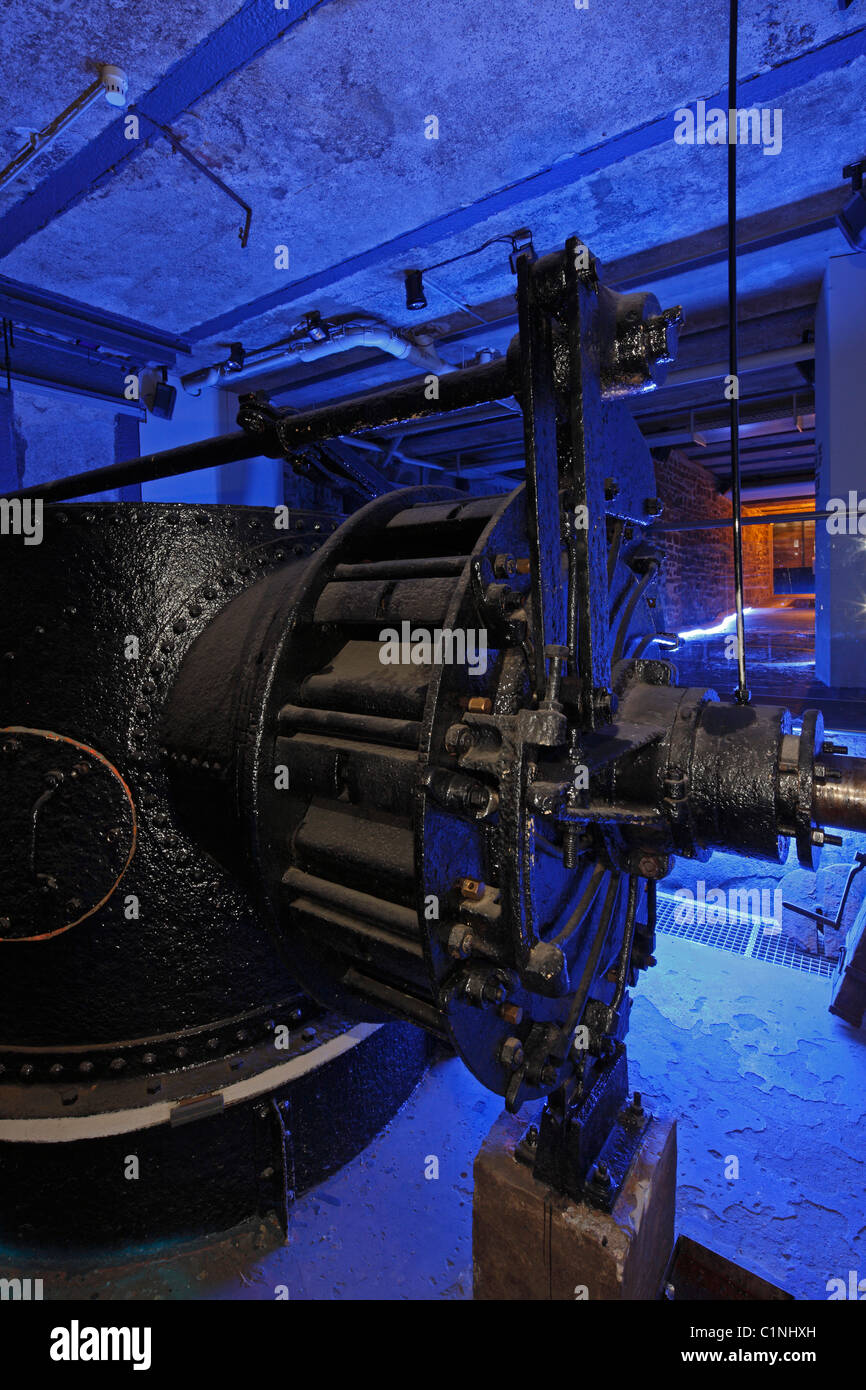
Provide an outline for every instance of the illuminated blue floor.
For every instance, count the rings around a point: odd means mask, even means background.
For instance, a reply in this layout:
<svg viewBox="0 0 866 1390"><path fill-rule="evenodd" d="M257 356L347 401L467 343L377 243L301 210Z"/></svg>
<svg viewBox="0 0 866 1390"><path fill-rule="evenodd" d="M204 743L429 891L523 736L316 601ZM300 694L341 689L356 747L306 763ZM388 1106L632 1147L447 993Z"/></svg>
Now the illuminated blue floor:
<svg viewBox="0 0 866 1390"><path fill-rule="evenodd" d="M678 1229L787 1287L798 1298L825 1298L827 1280L856 1268L866 1274L866 1098L866 1032L856 1033L827 1012L827 980L667 936L659 941L659 965L645 977L636 993L630 1036L632 1082L656 1112L678 1116L679 1152ZM264 1254L227 1282L182 1286L166 1266L161 1296L273 1299L282 1285L293 1299L459 1299L471 1297L472 1158L497 1114L500 1105L451 1058L435 1065L393 1123L359 1159L294 1205L291 1244ZM439 1160L439 1180L424 1179L431 1155ZM732 1158L738 1162L739 1178L726 1180Z"/></svg>
<svg viewBox="0 0 866 1390"><path fill-rule="evenodd" d="M679 1150L678 1229L788 1288L798 1298L826 1298L827 1280L855 1270L866 1276L866 1098L866 1032L856 1033L827 1012L828 980L664 935L658 945L659 965L645 976L636 992L630 1035L631 1079L654 1111L678 1118ZM249 1238L102 1273L88 1297L162 1299L463 1299L471 1297L472 1159L499 1111L499 1103L452 1058L435 1064L393 1122L359 1158L294 1204L289 1245L275 1247L273 1227ZM81 1290L52 1282L45 1297L83 1296ZM439 1179L424 1177L436 1157ZM734 1158L740 1176L727 1179Z"/></svg>
<svg viewBox="0 0 866 1390"><path fill-rule="evenodd" d="M630 1037L632 1080L656 1111L679 1117L678 1229L780 1283L800 1298L825 1298L827 1280L855 1268L866 1274L866 1098L866 1033L856 1033L827 1012L828 981L666 936L659 943L659 964L637 990ZM224 1295L273 1298L276 1284L285 1284L294 1298L462 1298L471 1296L471 1158L498 1112L498 1104L452 1059L435 1067L385 1134L355 1163L296 1205L291 1246L270 1255L249 1275L252 1284L224 1291ZM425 1181L423 1168L429 1154L439 1156L439 1181ZM724 1177L734 1157L739 1163L738 1179Z"/></svg>

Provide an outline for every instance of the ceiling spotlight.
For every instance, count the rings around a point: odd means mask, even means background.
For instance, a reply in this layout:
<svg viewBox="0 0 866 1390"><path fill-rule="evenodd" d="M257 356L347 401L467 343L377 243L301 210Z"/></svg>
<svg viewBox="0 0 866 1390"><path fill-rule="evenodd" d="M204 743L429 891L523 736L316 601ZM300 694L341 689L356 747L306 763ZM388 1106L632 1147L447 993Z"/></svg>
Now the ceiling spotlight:
<svg viewBox="0 0 866 1390"><path fill-rule="evenodd" d="M852 249L861 252L866 251L866 191L863 187L863 178L866 171L866 158L843 168L843 178L852 178L852 196L837 215L836 222Z"/></svg>
<svg viewBox="0 0 866 1390"><path fill-rule="evenodd" d="M537 260L537 254L533 246L531 229L522 228L511 234L512 250L509 260L512 273L517 274L517 261L520 256L525 256L531 264Z"/></svg>
<svg viewBox="0 0 866 1390"><path fill-rule="evenodd" d="M101 67L100 74L100 81L107 100L109 104L120 107L125 107L128 88L128 80L124 71L116 65L106 64Z"/></svg>
<svg viewBox="0 0 866 1390"><path fill-rule="evenodd" d="M311 341L319 342L326 341L329 337L329 328L322 320L320 311L316 310L308 313L304 315L304 322L307 335Z"/></svg>
<svg viewBox="0 0 866 1390"><path fill-rule="evenodd" d="M419 268L405 272L406 309L416 311L427 307L427 301L424 293L423 280L423 272Z"/></svg>

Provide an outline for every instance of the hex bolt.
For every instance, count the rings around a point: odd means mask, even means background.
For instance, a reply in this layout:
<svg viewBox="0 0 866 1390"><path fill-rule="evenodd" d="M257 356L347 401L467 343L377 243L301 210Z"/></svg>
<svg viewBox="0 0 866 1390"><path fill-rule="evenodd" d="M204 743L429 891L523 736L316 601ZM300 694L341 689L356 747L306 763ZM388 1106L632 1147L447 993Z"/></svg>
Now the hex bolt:
<svg viewBox="0 0 866 1390"><path fill-rule="evenodd" d="M486 1002L500 1005L505 1001L506 995L506 989L502 982L494 976L486 980L482 988L482 999Z"/></svg>
<svg viewBox="0 0 866 1390"><path fill-rule="evenodd" d="M498 793L482 785L475 785L470 788L468 796L468 805L470 810L475 813L477 817L483 818L492 813L497 809L499 802Z"/></svg>
<svg viewBox="0 0 866 1390"><path fill-rule="evenodd" d="M830 781L841 781L841 774L838 770L828 767L825 763L815 762L813 772L814 779L819 782Z"/></svg>
<svg viewBox="0 0 866 1390"><path fill-rule="evenodd" d="M506 578L514 574L516 565L514 557L508 554L499 554L494 558L493 569L495 577L502 579Z"/></svg>
<svg viewBox="0 0 866 1390"><path fill-rule="evenodd" d="M518 1026L522 1021L524 1012L522 1006L507 1002L501 1004L498 1013L501 1018L512 1026Z"/></svg>
<svg viewBox="0 0 866 1390"><path fill-rule="evenodd" d="M454 959L465 959L471 954L473 943L472 933L462 923L458 923L451 931L448 941L448 952Z"/></svg>
<svg viewBox="0 0 866 1390"><path fill-rule="evenodd" d="M499 1053L499 1059L502 1064L512 1070L519 1068L522 1064L524 1059L524 1052L522 1044L519 1038L512 1036L505 1039L501 1045Z"/></svg>
<svg viewBox="0 0 866 1390"><path fill-rule="evenodd" d="M548 659L550 663L543 705L548 707L557 703L558 701L565 662L568 656L568 647L556 644L548 644L544 650L544 654Z"/></svg>
<svg viewBox="0 0 866 1390"><path fill-rule="evenodd" d="M487 697L471 697L460 702L466 710L472 713L489 714L492 710L492 700Z"/></svg>
<svg viewBox="0 0 866 1390"><path fill-rule="evenodd" d="M485 889L485 884L481 881L468 877L462 877L457 880L455 885L458 893L462 898L478 902L483 898Z"/></svg>
<svg viewBox="0 0 866 1390"><path fill-rule="evenodd" d="M467 725L460 723L450 725L445 735L444 745L447 753L458 756L470 750L474 741L472 731Z"/></svg>
<svg viewBox="0 0 866 1390"><path fill-rule="evenodd" d="M653 497L644 499L644 508L646 513L651 516L658 516L663 510L663 502L657 497Z"/></svg>

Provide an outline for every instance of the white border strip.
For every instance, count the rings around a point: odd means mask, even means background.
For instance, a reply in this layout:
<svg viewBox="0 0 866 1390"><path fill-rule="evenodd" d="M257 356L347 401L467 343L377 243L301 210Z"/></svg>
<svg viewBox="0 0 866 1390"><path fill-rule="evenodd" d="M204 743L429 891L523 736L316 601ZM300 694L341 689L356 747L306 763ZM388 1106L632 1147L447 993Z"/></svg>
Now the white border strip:
<svg viewBox="0 0 866 1390"><path fill-rule="evenodd" d="M198 1096L179 1098L128 1109L85 1116L70 1115L40 1118L0 1119L0 1141L27 1143L55 1143L117 1135L170 1123L171 1113L182 1103L221 1093L226 1107L245 1101L274 1090L354 1048L385 1025L365 1023L359 1025L302 1055L252 1076L204 1091Z"/></svg>

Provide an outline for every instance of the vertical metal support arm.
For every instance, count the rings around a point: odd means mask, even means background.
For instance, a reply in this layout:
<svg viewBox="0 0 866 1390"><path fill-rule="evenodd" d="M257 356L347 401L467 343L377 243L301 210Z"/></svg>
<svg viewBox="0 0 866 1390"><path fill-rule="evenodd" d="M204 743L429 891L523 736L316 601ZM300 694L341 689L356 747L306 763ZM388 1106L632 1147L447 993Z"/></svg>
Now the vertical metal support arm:
<svg viewBox="0 0 866 1390"><path fill-rule="evenodd" d="M570 456L572 504L575 510L575 563L571 580L576 592L573 599L577 612L577 671L582 683L581 703L584 728L606 722L610 684L610 645L608 604L606 514L603 475L603 407L600 382L600 328L597 298L578 265L578 255L586 250L575 237L565 245L565 318L568 334L568 452Z"/></svg>
<svg viewBox="0 0 866 1390"><path fill-rule="evenodd" d="M521 357L521 399L524 421L527 491L527 516L529 528L533 617L535 688L540 697L546 684L545 647L562 643L565 635L562 614L562 549L556 428L556 402L554 382L553 327L551 318L538 301L531 262L524 255L517 260L519 338Z"/></svg>

